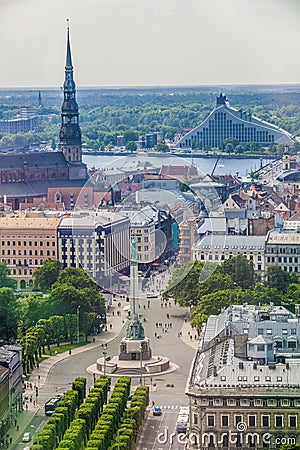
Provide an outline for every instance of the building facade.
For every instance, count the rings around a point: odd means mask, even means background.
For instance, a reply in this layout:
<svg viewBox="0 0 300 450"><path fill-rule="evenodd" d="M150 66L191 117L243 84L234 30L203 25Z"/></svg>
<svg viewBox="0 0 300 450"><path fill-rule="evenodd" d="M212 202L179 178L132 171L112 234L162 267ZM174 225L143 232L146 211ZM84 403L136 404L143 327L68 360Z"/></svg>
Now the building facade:
<svg viewBox="0 0 300 450"><path fill-rule="evenodd" d="M268 234L266 239L265 254L265 264L266 268L269 266L276 265L280 267L284 270L288 272L299 272L300 254L300 233L297 232L287 231L284 232L277 229L272 229Z"/></svg>
<svg viewBox="0 0 300 450"><path fill-rule="evenodd" d="M273 143L292 145L294 141L293 136L279 127L259 119L250 113L231 107L225 95L221 93L217 98L216 107L201 124L183 136L176 144L176 148L190 148L196 146L196 148L203 148L207 146L211 148L221 146L226 138L234 138L238 140L241 145L251 142L256 142L264 146L268 146Z"/></svg>
<svg viewBox="0 0 300 450"><path fill-rule="evenodd" d="M186 391L189 398L190 410L189 449L198 449L212 448L219 449L242 448L271 449L280 448L283 444L299 442L300 398L299 367L299 338L300 326L298 318L282 307L262 307L250 305L230 306L218 316L211 316L201 334L200 344L193 363ZM278 341L285 341L284 347L278 347Z"/></svg>
<svg viewBox="0 0 300 450"><path fill-rule="evenodd" d="M262 275L265 271L265 236L221 235L212 235L206 235L193 246L193 259L205 262L211 262L219 263L231 257L237 256L238 254L242 254L248 259L253 261L255 271Z"/></svg>
<svg viewBox="0 0 300 450"><path fill-rule="evenodd" d="M33 286L32 276L34 271L43 264L44 259L58 259L57 242L57 226L59 222L60 218L34 217L30 217L30 215L20 214L21 215L0 217L0 223L1 261L6 263L11 272L11 277L17 281L18 287L23 289Z"/></svg>
<svg viewBox="0 0 300 450"><path fill-rule="evenodd" d="M12 345L5 345L0 348L0 366L7 368L9 371L9 421L11 425L16 418L18 414L22 411L22 392L23 388L22 371L22 347L16 343Z"/></svg>
<svg viewBox="0 0 300 450"><path fill-rule="evenodd" d="M62 218L57 230L58 242L58 259L62 262L64 267L81 267L102 287L106 288L112 286L119 274L128 271L130 263L129 219L113 212L101 211L94 213L86 211L86 213L76 214L70 217Z"/></svg>

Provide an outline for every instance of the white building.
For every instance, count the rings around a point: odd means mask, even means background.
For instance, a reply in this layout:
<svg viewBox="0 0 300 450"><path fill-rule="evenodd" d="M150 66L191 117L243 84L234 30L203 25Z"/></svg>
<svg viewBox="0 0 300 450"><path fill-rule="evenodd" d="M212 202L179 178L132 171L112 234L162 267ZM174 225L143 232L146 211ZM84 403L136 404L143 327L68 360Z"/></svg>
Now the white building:
<svg viewBox="0 0 300 450"><path fill-rule="evenodd" d="M250 305L233 305L217 316L210 316L206 325L201 333L199 347L193 362L186 390L190 404L189 450L200 450L212 447L217 450L226 448L259 449L265 448L274 449L285 443L298 443L300 436L299 430L300 412L300 381L299 377L300 363L299 337L300 329L299 319L285 308L276 306L263 307Z"/></svg>
<svg viewBox="0 0 300 450"><path fill-rule="evenodd" d="M205 236L196 243L193 247L193 259L205 262L211 262L220 263L226 259L242 254L248 259L253 261L255 271L259 273L264 273L265 269L264 256L266 236L254 236L232 235L217 235L211 234Z"/></svg>

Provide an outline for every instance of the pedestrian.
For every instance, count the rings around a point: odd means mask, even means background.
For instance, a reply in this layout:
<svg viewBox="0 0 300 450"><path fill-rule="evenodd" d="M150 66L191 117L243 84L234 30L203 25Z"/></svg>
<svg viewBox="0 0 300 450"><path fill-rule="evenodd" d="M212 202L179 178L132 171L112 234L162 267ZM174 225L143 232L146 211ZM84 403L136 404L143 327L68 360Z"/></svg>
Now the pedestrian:
<svg viewBox="0 0 300 450"><path fill-rule="evenodd" d="M112 329L112 324L110 324L110 329Z"/></svg>
<svg viewBox="0 0 300 450"><path fill-rule="evenodd" d="M114 316L114 311L112 311L112 315Z"/></svg>
<svg viewBox="0 0 300 450"><path fill-rule="evenodd" d="M26 410L28 410L28 404L27 402L25 406Z"/></svg>
<svg viewBox="0 0 300 450"><path fill-rule="evenodd" d="M155 331L154 336L157 337L157 333Z"/></svg>
<svg viewBox="0 0 300 450"><path fill-rule="evenodd" d="M17 432L19 431L19 426L18 424L16 428Z"/></svg>

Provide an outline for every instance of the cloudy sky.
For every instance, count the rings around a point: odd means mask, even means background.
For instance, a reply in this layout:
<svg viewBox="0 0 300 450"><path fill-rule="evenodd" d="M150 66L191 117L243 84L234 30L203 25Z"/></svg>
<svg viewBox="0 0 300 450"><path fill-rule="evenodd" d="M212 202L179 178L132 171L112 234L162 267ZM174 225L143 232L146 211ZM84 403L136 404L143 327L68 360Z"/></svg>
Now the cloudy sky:
<svg viewBox="0 0 300 450"><path fill-rule="evenodd" d="M162 85L238 84L259 83L300 83L300 0L0 0L0 87L33 87L62 86L65 56L66 18L70 19L73 60L75 71L75 80L78 86L129 86Z"/></svg>

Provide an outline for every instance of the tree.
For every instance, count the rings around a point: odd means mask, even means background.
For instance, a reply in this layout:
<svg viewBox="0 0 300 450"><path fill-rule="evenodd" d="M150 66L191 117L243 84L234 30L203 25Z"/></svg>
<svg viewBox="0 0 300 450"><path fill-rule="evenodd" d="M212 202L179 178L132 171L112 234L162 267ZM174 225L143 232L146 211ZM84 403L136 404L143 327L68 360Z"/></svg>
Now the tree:
<svg viewBox="0 0 300 450"><path fill-rule="evenodd" d="M137 149L137 145L134 141L130 141L126 143L126 150L133 152L135 152Z"/></svg>
<svg viewBox="0 0 300 450"><path fill-rule="evenodd" d="M10 278L9 277L10 273L10 269L7 265L6 262L0 262L0 288L5 287L11 288L14 289L16 288L16 281Z"/></svg>
<svg viewBox="0 0 300 450"><path fill-rule="evenodd" d="M98 286L86 273L83 269L78 268L68 267L61 271L56 281L52 286L49 297L49 301L51 305L51 312L58 315L75 314L79 305L80 307L81 314L85 313L93 312L101 316L105 317L105 303L103 298L99 292Z"/></svg>
<svg viewBox="0 0 300 450"><path fill-rule="evenodd" d="M155 145L154 150L161 153L169 152L169 148L168 145L163 142L160 142Z"/></svg>
<svg viewBox="0 0 300 450"><path fill-rule="evenodd" d="M18 320L19 313L18 310L18 300L14 293L12 289L7 287L2 287L0 290L0 339L1 339L7 342L11 340L15 340L17 336Z"/></svg>
<svg viewBox="0 0 300 450"><path fill-rule="evenodd" d="M246 289L254 286L255 280L255 274L253 262L252 260L248 260L244 255L240 254L235 257L230 258L226 259L220 267L221 273L228 274L232 279L235 284L243 289Z"/></svg>
<svg viewBox="0 0 300 450"><path fill-rule="evenodd" d="M267 268L266 279L264 283L266 287L275 288L282 292L286 293L288 290L290 284L295 282L299 279L295 273L289 273L280 268L279 266L273 265L274 266L270 266Z"/></svg>
<svg viewBox="0 0 300 450"><path fill-rule="evenodd" d="M199 304L192 309L191 314L192 319L191 324L192 326L197 328L200 332L203 323L205 323L210 315L216 315L221 313L223 309L233 304L237 304L241 303L240 298L242 296L243 292L241 288L236 288L234 289L225 289L214 292L203 296L200 301Z"/></svg>
<svg viewBox="0 0 300 450"><path fill-rule="evenodd" d="M42 266L35 270L33 275L34 281L34 287L43 291L49 291L53 284L56 282L59 275L63 268L62 263L56 260L51 259L47 259L43 262Z"/></svg>

